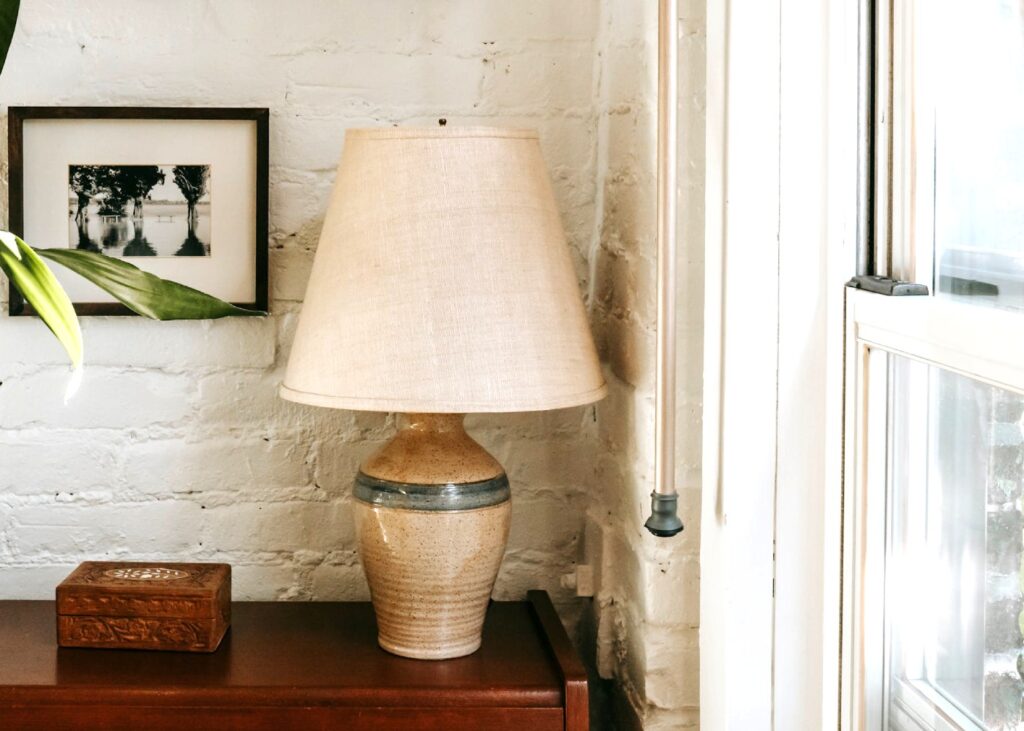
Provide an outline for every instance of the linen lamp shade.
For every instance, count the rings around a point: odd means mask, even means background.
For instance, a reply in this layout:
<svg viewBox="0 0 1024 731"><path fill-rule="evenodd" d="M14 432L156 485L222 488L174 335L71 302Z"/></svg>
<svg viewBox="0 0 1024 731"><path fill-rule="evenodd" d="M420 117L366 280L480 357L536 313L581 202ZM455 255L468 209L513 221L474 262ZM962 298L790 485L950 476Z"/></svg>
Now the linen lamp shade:
<svg viewBox="0 0 1024 731"><path fill-rule="evenodd" d="M320 406L360 410L430 413L505 412L561 408L598 401L606 390L536 132L515 129L446 127L433 129L403 128L349 129L281 392L285 399Z"/></svg>

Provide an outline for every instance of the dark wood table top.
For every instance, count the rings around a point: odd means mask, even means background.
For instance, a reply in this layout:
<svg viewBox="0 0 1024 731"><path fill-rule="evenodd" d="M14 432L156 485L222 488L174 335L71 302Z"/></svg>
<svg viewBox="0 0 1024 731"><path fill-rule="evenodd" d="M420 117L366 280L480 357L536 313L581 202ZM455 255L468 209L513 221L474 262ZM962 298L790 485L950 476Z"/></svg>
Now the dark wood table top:
<svg viewBox="0 0 1024 731"><path fill-rule="evenodd" d="M481 649L468 657L443 661L412 660L391 655L377 647L375 618L370 603L235 602L231 627L219 650L211 654L120 650L57 648L54 602L0 601L0 721L5 707L75 706L220 707L365 707L436 709L467 707L558 709L584 704L574 715L585 714L587 679L545 593L532 591L528 602L494 602L489 609Z"/></svg>

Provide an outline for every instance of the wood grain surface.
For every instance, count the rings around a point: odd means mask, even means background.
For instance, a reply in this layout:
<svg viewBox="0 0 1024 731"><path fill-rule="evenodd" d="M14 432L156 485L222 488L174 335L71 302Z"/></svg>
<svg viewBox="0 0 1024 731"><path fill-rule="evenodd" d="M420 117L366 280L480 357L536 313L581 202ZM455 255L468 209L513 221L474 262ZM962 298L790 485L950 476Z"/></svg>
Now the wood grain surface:
<svg viewBox="0 0 1024 731"><path fill-rule="evenodd" d="M139 651L57 648L53 630L54 603L9 601L0 604L0 729L181 729L350 729L354 731L388 729L512 729L581 731L587 728L585 675L546 594L537 592L526 602L495 603L489 608L482 649L467 657L444 661L421 661L392 656L377 647L374 615L370 603L234 603L232 627L218 651L209 655Z"/></svg>

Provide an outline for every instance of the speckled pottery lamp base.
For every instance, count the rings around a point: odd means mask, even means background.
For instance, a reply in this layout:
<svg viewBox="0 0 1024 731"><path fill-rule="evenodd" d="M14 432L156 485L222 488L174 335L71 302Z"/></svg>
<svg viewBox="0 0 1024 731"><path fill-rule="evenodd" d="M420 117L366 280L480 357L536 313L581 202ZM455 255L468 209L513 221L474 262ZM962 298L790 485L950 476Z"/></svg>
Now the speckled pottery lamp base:
<svg viewBox="0 0 1024 731"><path fill-rule="evenodd" d="M392 441L364 462L355 482L355 520L360 550L378 623L380 646L393 654L420 659L447 659L471 654L479 648L486 610L507 542L511 510L509 482L500 464L464 431L462 414L414 414L400 417L399 431Z"/></svg>

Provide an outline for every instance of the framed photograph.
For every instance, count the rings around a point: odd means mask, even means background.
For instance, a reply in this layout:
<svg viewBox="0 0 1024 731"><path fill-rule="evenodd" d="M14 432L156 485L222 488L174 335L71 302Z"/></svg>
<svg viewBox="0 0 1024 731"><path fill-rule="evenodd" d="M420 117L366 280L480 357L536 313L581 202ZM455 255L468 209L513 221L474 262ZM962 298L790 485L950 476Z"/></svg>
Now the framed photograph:
<svg viewBox="0 0 1024 731"><path fill-rule="evenodd" d="M268 293L268 177L269 111L253 108L34 107L9 108L9 202L10 230L35 247L84 249L123 259L156 275L185 284L245 308L266 310ZM91 283L53 264L53 268L80 315L117 315L133 313ZM34 314L15 289L11 288L11 314Z"/></svg>

